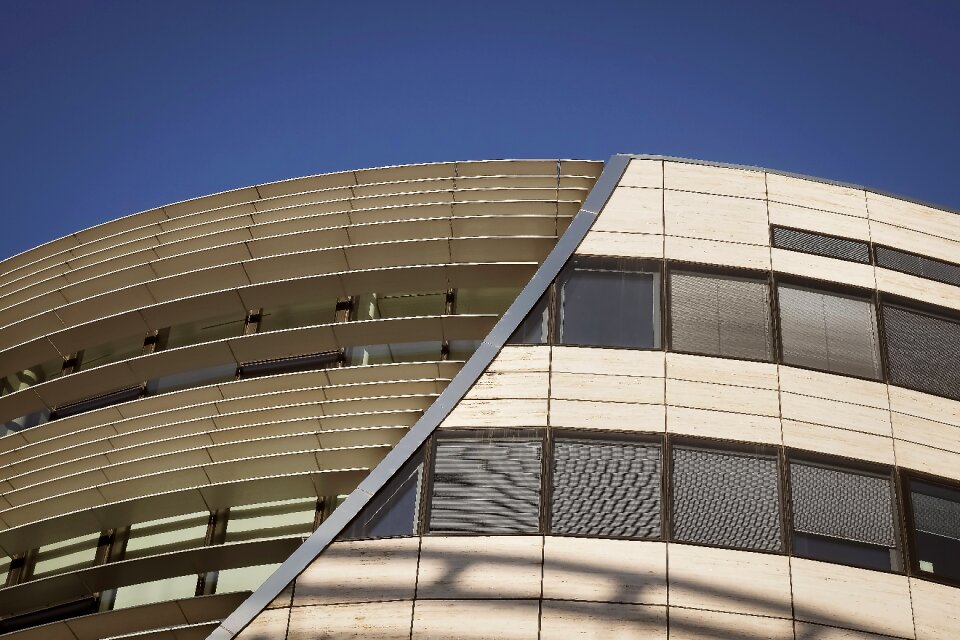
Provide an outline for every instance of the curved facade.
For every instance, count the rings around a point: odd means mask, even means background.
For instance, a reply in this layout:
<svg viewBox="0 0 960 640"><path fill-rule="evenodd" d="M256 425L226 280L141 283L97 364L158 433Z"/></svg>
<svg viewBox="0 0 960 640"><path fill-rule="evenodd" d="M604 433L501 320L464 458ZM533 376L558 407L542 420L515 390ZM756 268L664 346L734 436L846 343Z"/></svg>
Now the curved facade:
<svg viewBox="0 0 960 640"><path fill-rule="evenodd" d="M12 637L413 638L955 638L960 624L960 219L952 212L855 187L764 170L661 157L620 155L600 163L560 161L457 163L332 174L232 192L125 218L0 262L0 361L4 366L0 547L9 557L0 624Z"/></svg>

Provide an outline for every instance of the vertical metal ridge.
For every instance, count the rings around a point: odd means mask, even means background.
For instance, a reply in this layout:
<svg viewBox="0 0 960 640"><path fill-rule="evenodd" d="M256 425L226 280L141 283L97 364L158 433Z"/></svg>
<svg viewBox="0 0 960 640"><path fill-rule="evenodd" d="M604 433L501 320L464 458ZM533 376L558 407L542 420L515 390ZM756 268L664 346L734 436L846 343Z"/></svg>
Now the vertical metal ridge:
<svg viewBox="0 0 960 640"><path fill-rule="evenodd" d="M631 159L630 155L618 154L610 158L574 219L530 280L461 370L410 430L334 512L277 570L208 636L208 640L227 640L233 638L257 617L311 562L317 558L387 482L395 475L449 414L479 378L579 246L622 177Z"/></svg>

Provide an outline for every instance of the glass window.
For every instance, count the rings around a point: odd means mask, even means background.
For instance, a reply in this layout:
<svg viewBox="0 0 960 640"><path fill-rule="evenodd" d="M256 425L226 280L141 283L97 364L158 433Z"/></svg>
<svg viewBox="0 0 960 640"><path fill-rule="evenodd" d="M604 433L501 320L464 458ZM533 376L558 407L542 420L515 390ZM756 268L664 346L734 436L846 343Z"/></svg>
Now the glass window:
<svg viewBox="0 0 960 640"><path fill-rule="evenodd" d="M738 548L777 551L782 549L778 463L775 457L734 452L693 449L677 447L673 449L672 491L673 523L673 534L676 540Z"/></svg>
<svg viewBox="0 0 960 640"><path fill-rule="evenodd" d="M785 363L843 374L879 379L881 375L876 313L872 299L825 292L789 285L779 285L778 291L783 359Z"/></svg>
<svg viewBox="0 0 960 640"><path fill-rule="evenodd" d="M960 287L960 265L945 262L922 256L914 255L886 247L876 245L875 252L878 266L954 285Z"/></svg>
<svg viewBox="0 0 960 640"><path fill-rule="evenodd" d="M804 462L791 462L790 469L793 521L793 534L794 553L798 556L871 568L888 570L900 568L895 529L894 498L892 483L889 477L845 470Z"/></svg>
<svg viewBox="0 0 960 640"><path fill-rule="evenodd" d="M81 351L78 355L78 364L77 371L85 370L142 355L145 337L142 333L103 344Z"/></svg>
<svg viewBox="0 0 960 640"><path fill-rule="evenodd" d="M39 425L48 421L50 415L49 411L44 409L6 422L0 425L0 437Z"/></svg>
<svg viewBox="0 0 960 640"><path fill-rule="evenodd" d="M63 368L63 360L58 358L10 375L0 379L0 396L15 392L56 378L60 376Z"/></svg>
<svg viewBox="0 0 960 640"><path fill-rule="evenodd" d="M228 593L244 591L254 591L262 585L270 575L276 571L280 564L269 564L222 570L218 571L216 593Z"/></svg>
<svg viewBox="0 0 960 640"><path fill-rule="evenodd" d="M483 341L480 340L453 340L448 343L448 359L456 361L467 361L479 347Z"/></svg>
<svg viewBox="0 0 960 640"><path fill-rule="evenodd" d="M438 361L441 357L441 344L438 340L428 342L419 342L373 345L358 346L348 348L346 352L346 362L348 366L353 366L407 362L419 362Z"/></svg>
<svg viewBox="0 0 960 640"><path fill-rule="evenodd" d="M501 315L507 310L519 293L519 289L514 287L504 287L500 288L477 288L457 289L455 295L455 309L457 314L492 314Z"/></svg>
<svg viewBox="0 0 960 640"><path fill-rule="evenodd" d="M359 513L341 535L339 539L367 539L414 535L418 532L419 512L423 458L422 452L418 452Z"/></svg>
<svg viewBox="0 0 960 640"><path fill-rule="evenodd" d="M353 320L367 320L424 316L436 316L443 315L446 310L446 292L389 295L372 293L355 296Z"/></svg>
<svg viewBox="0 0 960 640"><path fill-rule="evenodd" d="M100 538L100 533L94 533L39 547L31 575L33 579L44 577L49 575L77 570L92 566L95 560Z"/></svg>
<svg viewBox="0 0 960 640"><path fill-rule="evenodd" d="M158 332L157 350L170 349L242 335L246 321L246 316L229 315L205 320L175 325Z"/></svg>
<svg viewBox="0 0 960 640"><path fill-rule="evenodd" d="M549 336L549 309L548 304L549 292L544 293L508 340L508 344L546 344Z"/></svg>
<svg viewBox="0 0 960 640"><path fill-rule="evenodd" d="M659 272L645 268L637 261L621 259L574 258L561 275L559 293L559 340L560 344L644 348L660 348Z"/></svg>
<svg viewBox="0 0 960 640"><path fill-rule="evenodd" d="M960 399L960 362L957 357L960 352L960 322L889 305L883 305L884 326L891 383L897 385L955 399Z"/></svg>
<svg viewBox="0 0 960 640"><path fill-rule="evenodd" d="M511 433L494 431L472 435L445 436L437 439L430 512L430 530L436 532L456 532L486 534L539 533L542 439L539 434L519 431Z"/></svg>
<svg viewBox="0 0 960 640"><path fill-rule="evenodd" d="M204 546L210 514L205 511L191 514L174 516L136 524L131 526L125 548L124 559L132 559Z"/></svg>
<svg viewBox="0 0 960 640"><path fill-rule="evenodd" d="M774 226L773 231L773 246L775 247L866 264L870 264L870 255L868 243L860 241L823 235L799 230Z"/></svg>
<svg viewBox="0 0 960 640"><path fill-rule="evenodd" d="M231 507L227 524L225 542L245 542L270 538L298 536L307 537L313 532L316 515L317 498L298 498L296 499Z"/></svg>
<svg viewBox="0 0 960 640"><path fill-rule="evenodd" d="M644 538L659 538L661 534L660 492L661 488L661 449L659 445L626 441L584 440L557 437L554 447L552 508L551 506L551 529L553 533L580 535Z"/></svg>
<svg viewBox="0 0 960 640"><path fill-rule="evenodd" d="M960 490L925 482L909 480L910 499L913 515L913 527L916 560L920 571L956 581L960 581Z"/></svg>
<svg viewBox="0 0 960 640"><path fill-rule="evenodd" d="M153 395L173 392L178 390L232 381L236 378L237 368L236 364L231 363L212 367L165 376L148 381L147 388L148 395Z"/></svg>
<svg viewBox="0 0 960 640"><path fill-rule="evenodd" d="M671 333L671 350L684 352L768 361L773 357L769 287L766 280L675 271L670 273Z"/></svg>
<svg viewBox="0 0 960 640"><path fill-rule="evenodd" d="M116 590L113 609L121 609L146 604L193 597L196 593L198 580L198 575L190 575L169 578L123 587Z"/></svg>
<svg viewBox="0 0 960 640"><path fill-rule="evenodd" d="M3 587L6 583L8 576L12 560L9 556L4 556L0 555L0 587Z"/></svg>
<svg viewBox="0 0 960 640"><path fill-rule="evenodd" d="M259 332L264 332L288 329L332 323L335 319L337 299L332 299L307 304L289 305L273 308L265 308L262 313L259 328Z"/></svg>

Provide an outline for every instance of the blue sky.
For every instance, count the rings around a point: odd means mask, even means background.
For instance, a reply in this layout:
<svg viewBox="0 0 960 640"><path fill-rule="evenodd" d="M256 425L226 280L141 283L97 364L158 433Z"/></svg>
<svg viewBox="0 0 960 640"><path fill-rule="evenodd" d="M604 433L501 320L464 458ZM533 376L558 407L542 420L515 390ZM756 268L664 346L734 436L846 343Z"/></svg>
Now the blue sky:
<svg viewBox="0 0 960 640"><path fill-rule="evenodd" d="M960 209L960 4L951 0L619 2L503 2L455 3L112 1L0 0L0 221L0 258L115 217L216 191L306 174L401 163L501 157L554 157L604 159L619 151L675 155L764 166L855 182Z"/></svg>

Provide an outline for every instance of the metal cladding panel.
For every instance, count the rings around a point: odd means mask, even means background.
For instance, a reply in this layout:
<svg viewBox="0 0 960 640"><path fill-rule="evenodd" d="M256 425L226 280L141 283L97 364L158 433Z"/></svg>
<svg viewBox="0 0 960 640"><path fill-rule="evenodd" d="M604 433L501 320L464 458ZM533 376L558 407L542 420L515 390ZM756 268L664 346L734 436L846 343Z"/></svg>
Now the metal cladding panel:
<svg viewBox="0 0 960 640"><path fill-rule="evenodd" d="M791 463L790 471L794 529L800 532L893 548L896 544L894 526L892 485L889 479L798 463Z"/></svg>
<svg viewBox="0 0 960 640"><path fill-rule="evenodd" d="M777 458L737 453L680 448L674 448L673 453L673 534L680 541L771 551L779 551L782 546L778 468Z"/></svg>
<svg viewBox="0 0 960 640"><path fill-rule="evenodd" d="M960 363L956 357L960 352L960 323L884 304L883 311L890 375L890 383L950 398L960 399Z"/></svg>
<svg viewBox="0 0 960 640"><path fill-rule="evenodd" d="M437 442L430 519L430 530L436 532L460 532L497 534L532 533L539 531L539 516L542 443L539 439L510 439L444 438Z"/></svg>
<svg viewBox="0 0 960 640"><path fill-rule="evenodd" d="M658 538L661 534L661 447L656 445L616 442L557 439L554 448L552 519L552 533L642 538Z"/></svg>
<svg viewBox="0 0 960 640"><path fill-rule="evenodd" d="M876 379L881 378L881 370L875 306L869 299L819 291L787 285L779 285L778 292L783 357L785 363L845 374Z"/></svg>
<svg viewBox="0 0 960 640"><path fill-rule="evenodd" d="M870 263L869 243L859 241L828 236L781 227L774 227L772 239L775 247L866 264Z"/></svg>
<svg viewBox="0 0 960 640"><path fill-rule="evenodd" d="M876 261L878 266L957 286L960 286L960 266L926 257L910 254L886 247L876 246L875 251Z"/></svg>
<svg viewBox="0 0 960 640"><path fill-rule="evenodd" d="M671 321L671 346L673 350L709 355L746 358L758 360L771 360L773 354L768 283L764 280L756 280L686 272L672 272L670 276Z"/></svg>

